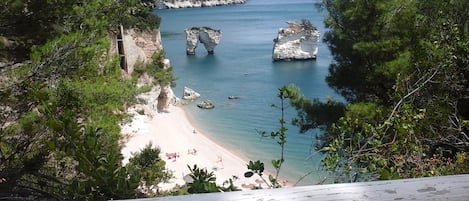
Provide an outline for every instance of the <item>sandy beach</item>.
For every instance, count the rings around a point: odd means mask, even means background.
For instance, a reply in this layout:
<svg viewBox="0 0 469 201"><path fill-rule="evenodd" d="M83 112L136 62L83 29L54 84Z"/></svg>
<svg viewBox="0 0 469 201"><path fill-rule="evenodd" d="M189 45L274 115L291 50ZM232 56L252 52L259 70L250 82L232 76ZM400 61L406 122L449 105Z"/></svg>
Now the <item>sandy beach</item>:
<svg viewBox="0 0 469 201"><path fill-rule="evenodd" d="M123 134L128 136L123 147L122 152L124 156L124 163L127 163L131 154L137 152L142 149L150 142L155 146L160 147L161 151L160 157L166 161L166 167L173 172L175 178L170 180L170 182L159 186L161 190L168 190L177 185L185 185L183 177L191 172L186 165L194 166L194 164L209 171L213 171L217 179L217 184L221 185L225 181L235 176L239 178L234 183L236 186L244 190L248 189L261 183L259 177L245 178L243 173L247 171L246 161L208 138L194 127L188 119L183 109L178 106L171 106L166 111L152 114L153 115L143 115L135 114L131 123L126 125L122 128Z"/></svg>

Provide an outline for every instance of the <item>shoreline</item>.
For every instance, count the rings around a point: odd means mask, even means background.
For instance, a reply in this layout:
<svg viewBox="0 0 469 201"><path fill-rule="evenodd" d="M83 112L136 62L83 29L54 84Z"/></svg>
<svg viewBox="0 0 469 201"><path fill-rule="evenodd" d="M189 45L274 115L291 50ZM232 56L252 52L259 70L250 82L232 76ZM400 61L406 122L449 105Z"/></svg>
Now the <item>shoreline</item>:
<svg viewBox="0 0 469 201"><path fill-rule="evenodd" d="M133 113L132 122L123 126L122 131L123 135L127 135L121 151L124 157L123 163L126 164L133 153L138 152L150 143L160 148L160 158L166 162L166 168L173 172L174 178L167 183L158 185L160 190L170 190L175 187L185 185L184 177L191 173L188 166L198 165L197 167L205 169L209 172L213 172L216 177L216 183L221 186L226 181L235 176L238 178L232 183L237 187L243 190L249 190L255 187L261 186L263 188L267 187L259 176L255 175L250 178L245 178L244 174L247 170L247 160L234 151L225 148L215 141L211 139L195 126L182 106L176 106L170 105L167 110L150 115L142 115ZM290 186L285 182L285 187ZM265 171L265 175L270 174Z"/></svg>

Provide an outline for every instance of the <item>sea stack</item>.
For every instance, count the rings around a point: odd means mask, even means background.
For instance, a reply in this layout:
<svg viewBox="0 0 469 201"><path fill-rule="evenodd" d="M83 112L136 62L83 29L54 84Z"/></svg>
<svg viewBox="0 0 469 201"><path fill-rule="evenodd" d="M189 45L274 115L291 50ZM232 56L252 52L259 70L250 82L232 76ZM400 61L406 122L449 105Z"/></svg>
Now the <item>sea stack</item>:
<svg viewBox="0 0 469 201"><path fill-rule="evenodd" d="M195 53L195 49L196 49L199 42L203 44L204 44L206 50L207 50L208 54L214 54L214 49L218 44L221 39L222 34L221 30L216 30L209 27L193 27L191 28L185 29L186 37L186 51L187 55L194 55Z"/></svg>
<svg viewBox="0 0 469 201"><path fill-rule="evenodd" d="M274 45L273 50L272 57L274 61L280 61L303 60L316 59L317 54L318 50L318 45L320 34L316 27L312 25L309 20L302 20L302 22L288 21L288 27L279 29L277 38L274 39Z"/></svg>

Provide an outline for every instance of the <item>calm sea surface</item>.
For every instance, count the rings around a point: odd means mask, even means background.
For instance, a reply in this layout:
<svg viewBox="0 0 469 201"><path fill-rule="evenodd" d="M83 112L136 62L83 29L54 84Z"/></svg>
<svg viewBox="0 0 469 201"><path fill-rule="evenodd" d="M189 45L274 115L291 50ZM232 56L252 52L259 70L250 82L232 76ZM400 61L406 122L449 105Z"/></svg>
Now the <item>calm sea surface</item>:
<svg viewBox="0 0 469 201"><path fill-rule="evenodd" d="M318 11L314 6L314 0L249 0L243 5L227 6L207 8L196 8L169 10L158 10L154 12L162 17L161 31L164 48L178 78L174 91L178 97L182 97L182 87L187 86L199 92L202 98L184 107L193 122L211 138L229 149L234 151L249 160L261 160L271 170L270 160L280 157L280 148L273 139L260 137L255 130L274 131L279 127L280 110L271 107L271 105L280 103L276 95L280 87L292 83L296 84L307 97L325 100L328 96L341 99L325 82L325 77L328 73L328 66L333 58L325 44L321 43L319 47L318 59L314 61L280 62L271 62L273 42L279 28L287 26L285 21L307 19L317 26L321 33L325 31L323 20L325 14ZM289 126L286 150L286 160L280 175L294 183L301 177L310 172L312 173L301 181L302 185L316 183L324 174L320 169L321 154L314 152L315 135L320 131L314 131L304 134L299 134L297 127ZM184 29L192 26L206 26L222 30L222 38L213 55L208 55L202 44L197 48L195 56L187 56L185 52L185 38ZM216 106L213 110L202 110L196 107L196 103L206 99L212 100ZM296 111L289 107L287 114L289 118L295 116ZM229 100L227 96L240 96L240 99Z"/></svg>

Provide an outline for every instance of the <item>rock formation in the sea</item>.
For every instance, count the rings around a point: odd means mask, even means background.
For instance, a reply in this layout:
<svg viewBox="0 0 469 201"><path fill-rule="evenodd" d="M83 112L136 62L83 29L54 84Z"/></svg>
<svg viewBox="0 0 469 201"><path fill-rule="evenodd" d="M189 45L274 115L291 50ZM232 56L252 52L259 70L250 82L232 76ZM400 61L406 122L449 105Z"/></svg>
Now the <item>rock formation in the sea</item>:
<svg viewBox="0 0 469 201"><path fill-rule="evenodd" d="M194 100L200 97L200 94L192 89L188 87L184 87L183 92L183 94L182 99L187 100Z"/></svg>
<svg viewBox="0 0 469 201"><path fill-rule="evenodd" d="M221 30L217 30L207 27L193 27L191 28L185 29L186 37L186 51L187 55L194 55L195 53L195 49L196 49L199 42L203 44L204 44L206 50L207 50L208 54L214 54L214 49L218 44L221 39L222 34Z"/></svg>
<svg viewBox="0 0 469 201"><path fill-rule="evenodd" d="M212 101L208 100L204 100L206 101L203 101L197 104L198 107L202 109L213 109L215 106Z"/></svg>
<svg viewBox="0 0 469 201"><path fill-rule="evenodd" d="M224 5L237 4L242 4L246 2L246 0L159 0L156 2L156 6L160 8L172 8L170 9L177 8L184 8L203 7L207 7Z"/></svg>
<svg viewBox="0 0 469 201"><path fill-rule="evenodd" d="M280 61L301 60L316 59L317 54L318 50L318 45L320 34L316 27L312 25L310 21L306 20L301 22L287 21L288 27L286 28L280 28L278 32L278 36L274 40L273 54L272 57L274 61Z"/></svg>

